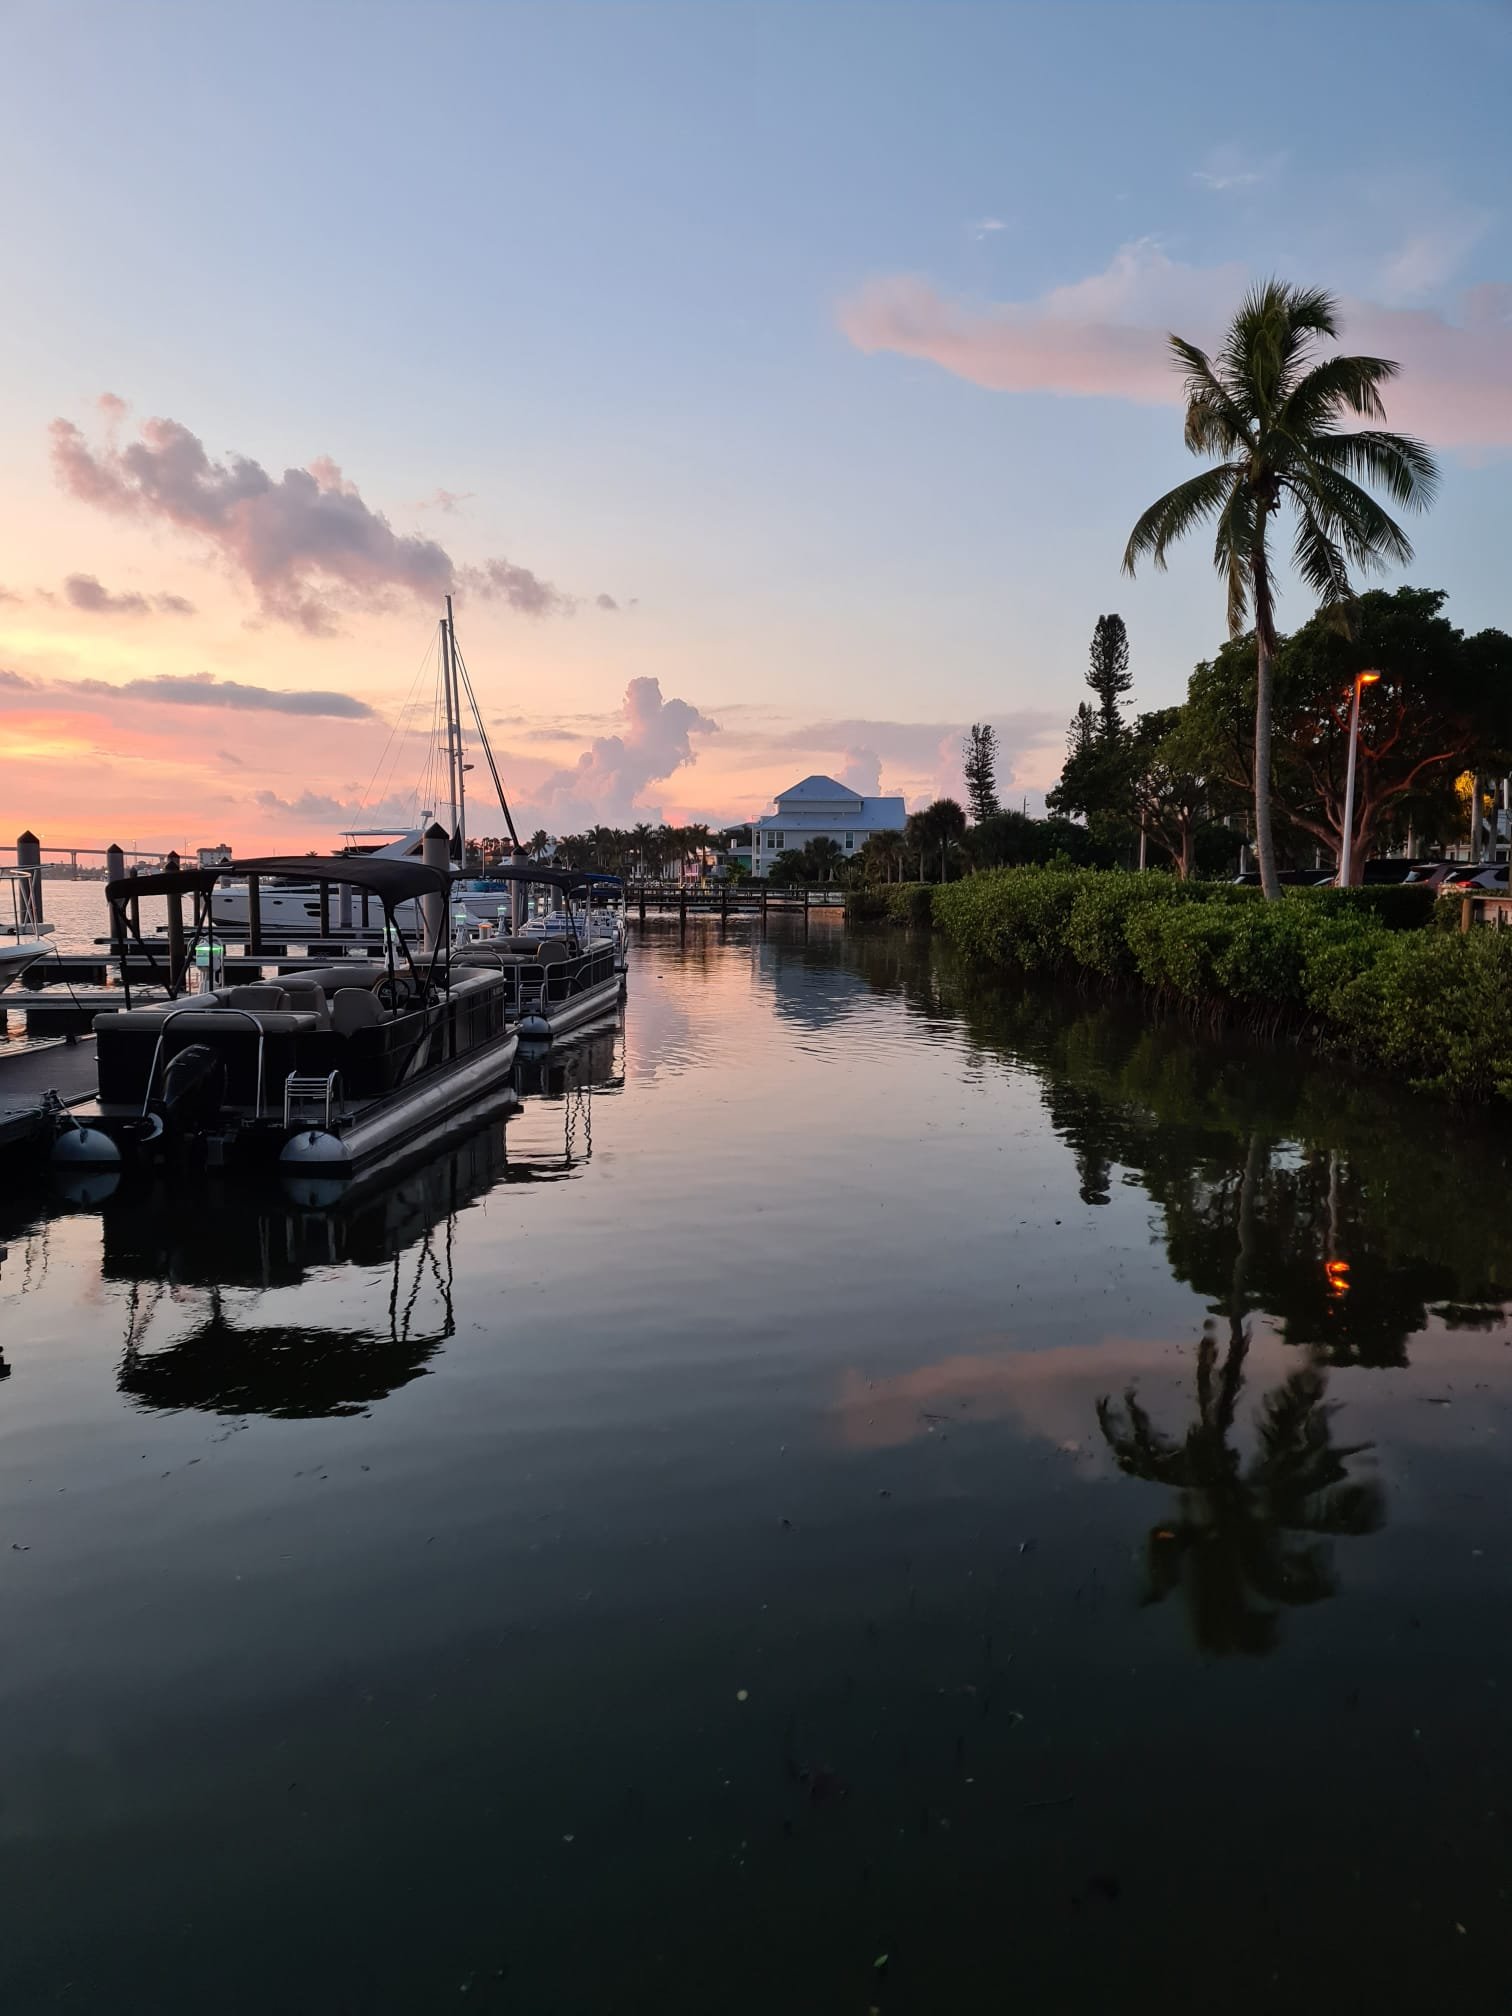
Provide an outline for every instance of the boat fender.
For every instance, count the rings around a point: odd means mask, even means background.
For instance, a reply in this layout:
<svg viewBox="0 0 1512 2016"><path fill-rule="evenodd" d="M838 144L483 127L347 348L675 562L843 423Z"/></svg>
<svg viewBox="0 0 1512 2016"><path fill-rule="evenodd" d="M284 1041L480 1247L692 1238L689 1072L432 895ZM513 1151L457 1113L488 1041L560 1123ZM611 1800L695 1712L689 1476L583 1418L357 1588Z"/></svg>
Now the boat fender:
<svg viewBox="0 0 1512 2016"><path fill-rule="evenodd" d="M347 1146L338 1136L318 1128L302 1128L291 1134L284 1144L280 1156L280 1165L286 1169L308 1169L337 1174L350 1169L352 1156Z"/></svg>
<svg viewBox="0 0 1512 2016"><path fill-rule="evenodd" d="M52 1166L62 1168L91 1168L96 1169L119 1168L122 1158L118 1144L102 1130L74 1123L62 1129L54 1140L50 1156Z"/></svg>

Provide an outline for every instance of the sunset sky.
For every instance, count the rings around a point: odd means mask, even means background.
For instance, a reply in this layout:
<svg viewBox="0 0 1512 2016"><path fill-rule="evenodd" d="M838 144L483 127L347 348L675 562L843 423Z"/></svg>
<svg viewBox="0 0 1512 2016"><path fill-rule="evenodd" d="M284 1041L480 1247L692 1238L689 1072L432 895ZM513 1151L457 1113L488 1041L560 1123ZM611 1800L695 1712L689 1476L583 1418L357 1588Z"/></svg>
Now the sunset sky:
<svg viewBox="0 0 1512 2016"><path fill-rule="evenodd" d="M998 725L1003 796L1037 808L1059 765L1098 613L1125 615L1139 705L1168 705L1222 637L1222 596L1199 542L1163 576L1119 577L1123 539L1144 504L1189 472L1162 331L1211 342L1249 280L1275 272L1340 294L1348 346L1401 360L1389 417L1440 449L1445 481L1407 578L1447 589L1457 623L1512 627L1506 551L1512 520L1512 9L1502 5L1159 5L573 4L102 5L10 0L0 9L0 174L0 838L31 824L50 843L325 845L343 828L410 818L423 782L435 622L446 591L521 827L747 817L811 769L918 800L960 787L959 738L972 719ZM1289 583L1283 623L1308 613Z"/></svg>

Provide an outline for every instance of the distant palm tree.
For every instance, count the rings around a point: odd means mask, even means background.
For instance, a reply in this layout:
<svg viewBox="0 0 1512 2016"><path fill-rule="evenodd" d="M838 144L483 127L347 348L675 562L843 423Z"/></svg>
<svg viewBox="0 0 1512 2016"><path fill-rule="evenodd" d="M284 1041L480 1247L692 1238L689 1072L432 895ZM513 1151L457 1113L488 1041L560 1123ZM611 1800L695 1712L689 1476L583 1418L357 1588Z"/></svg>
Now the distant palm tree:
<svg viewBox="0 0 1512 2016"><path fill-rule="evenodd" d="M860 862L868 876L891 882L895 868L900 870L904 854L902 835L896 832L876 832L868 836L861 850Z"/></svg>
<svg viewBox="0 0 1512 2016"><path fill-rule="evenodd" d="M706 854L712 843L713 835L709 825L700 823L691 825L684 829L684 839L688 852L696 861L698 878L702 880L707 865Z"/></svg>
<svg viewBox="0 0 1512 2016"><path fill-rule="evenodd" d="M1179 336L1169 338L1177 366L1186 374L1185 443L1194 455L1217 453L1226 459L1163 496L1144 513L1129 536L1122 567L1130 576L1146 554L1163 570L1169 546L1199 524L1216 518L1215 566L1227 583L1229 634L1239 636L1252 609L1257 659L1254 771L1256 852L1264 894L1279 897L1270 806L1272 660L1277 644L1268 536L1270 521L1285 501L1296 515L1293 562L1322 605L1343 604L1350 599L1349 565L1365 570L1412 558L1404 531L1353 477L1380 483L1398 505L1423 509L1432 498L1438 470L1425 445L1410 436L1347 425L1350 416L1384 422L1380 388L1399 370L1395 361L1338 354L1315 362L1315 339L1337 337L1338 307L1329 293L1272 280L1252 292L1240 307L1215 361Z"/></svg>
<svg viewBox="0 0 1512 2016"><path fill-rule="evenodd" d="M963 841L967 828L966 813L956 800L940 797L921 812L912 816L910 826L918 821L914 844L920 846L921 856L924 850L938 851L941 883L946 880L948 851ZM924 879L921 857L921 880Z"/></svg>
<svg viewBox="0 0 1512 2016"><path fill-rule="evenodd" d="M809 842L806 850L808 869L811 879L817 882L828 882L835 874L843 859L843 850L837 842L825 835L819 835Z"/></svg>
<svg viewBox="0 0 1512 2016"><path fill-rule="evenodd" d="M527 845L527 851L530 857L538 861L544 859L552 845L551 836L543 829L538 829L531 835Z"/></svg>
<svg viewBox="0 0 1512 2016"><path fill-rule="evenodd" d="M653 830L649 823L641 822L633 827L630 838L634 846L638 873L642 879L646 877L654 841Z"/></svg>

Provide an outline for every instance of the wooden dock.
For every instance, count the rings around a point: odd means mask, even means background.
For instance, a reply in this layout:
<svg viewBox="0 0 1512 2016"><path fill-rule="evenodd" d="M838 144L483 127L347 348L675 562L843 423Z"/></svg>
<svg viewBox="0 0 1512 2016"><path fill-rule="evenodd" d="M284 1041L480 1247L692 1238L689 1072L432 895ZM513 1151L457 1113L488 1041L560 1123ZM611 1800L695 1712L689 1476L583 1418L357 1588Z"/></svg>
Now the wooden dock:
<svg viewBox="0 0 1512 2016"><path fill-rule="evenodd" d="M67 1107L94 1095L97 1083L94 1043L90 1039L76 1042L61 1042L11 1050L0 1048L0 1155L38 1145L50 1135L49 1095L54 1094Z"/></svg>

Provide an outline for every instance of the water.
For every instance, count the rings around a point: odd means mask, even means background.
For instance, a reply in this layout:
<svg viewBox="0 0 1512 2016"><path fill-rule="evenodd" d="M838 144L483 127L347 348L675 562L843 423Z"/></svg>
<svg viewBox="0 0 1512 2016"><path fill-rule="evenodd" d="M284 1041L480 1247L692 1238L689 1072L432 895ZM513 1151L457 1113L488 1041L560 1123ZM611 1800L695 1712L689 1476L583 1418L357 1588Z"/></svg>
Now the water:
<svg viewBox="0 0 1512 2016"><path fill-rule="evenodd" d="M623 1023L525 1073L521 1109L410 1179L326 1217L232 1196L121 1195L102 1210L0 1203L0 1597L7 1626L0 1670L0 1991L6 2011L761 2012L1371 2008L1505 2009L1512 1813L1506 1460L1512 1216L1503 1130L1285 1056L1213 1043L1091 1000L989 985L901 935L709 922L645 934Z"/></svg>

